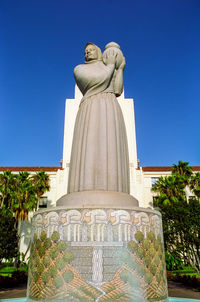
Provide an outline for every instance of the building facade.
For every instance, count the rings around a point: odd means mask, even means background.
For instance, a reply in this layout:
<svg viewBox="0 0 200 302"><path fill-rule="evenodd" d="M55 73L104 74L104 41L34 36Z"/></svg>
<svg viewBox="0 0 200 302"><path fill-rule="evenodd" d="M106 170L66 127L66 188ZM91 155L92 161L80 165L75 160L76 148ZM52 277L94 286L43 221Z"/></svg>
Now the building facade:
<svg viewBox="0 0 200 302"><path fill-rule="evenodd" d="M125 98L123 93L118 99L124 118L126 128L128 144L129 154L130 182L130 194L136 198L139 202L139 207L148 207L153 201L154 194L151 189L157 179L161 176L169 176L171 173L171 167L139 167L138 163L137 154L136 132L135 127L134 100ZM0 174L4 171L9 170L14 173L18 173L21 171L28 171L31 175L39 171L44 171L50 176L50 191L45 194L39 204L39 207L46 207L55 206L58 199L67 193L67 189L69 169L71 150L75 120L82 96L80 91L76 85L75 88L75 95L74 99L66 99L65 114L64 136L63 143L63 158L61 162L61 166L53 167L0 167ZM200 166L192 167L193 171L200 171Z"/></svg>
<svg viewBox="0 0 200 302"><path fill-rule="evenodd" d="M38 208L42 208L56 206L56 201L61 197L67 193L67 189L69 169L72 142L75 120L82 96L80 91L76 85L75 90L75 99L66 99L65 114L64 136L63 145L63 157L61 166L53 167L0 167L0 174L8 170L18 174L21 171L28 171L31 175L39 171L44 171L50 176L50 191L45 193L45 194L39 201ZM161 176L170 176L172 168L170 167L155 167L139 167L138 163L135 124L134 103L134 99L126 99L123 93L118 99L124 118L126 128L129 152L130 183L130 194L134 196L139 202L139 206L146 208L152 205L154 194L151 190L156 180ZM24 221L24 226L21 231L21 249L23 252L26 250L27 240L31 233L30 223ZM194 172L200 171L200 166L192 167ZM190 196L191 194L188 190L187 194Z"/></svg>

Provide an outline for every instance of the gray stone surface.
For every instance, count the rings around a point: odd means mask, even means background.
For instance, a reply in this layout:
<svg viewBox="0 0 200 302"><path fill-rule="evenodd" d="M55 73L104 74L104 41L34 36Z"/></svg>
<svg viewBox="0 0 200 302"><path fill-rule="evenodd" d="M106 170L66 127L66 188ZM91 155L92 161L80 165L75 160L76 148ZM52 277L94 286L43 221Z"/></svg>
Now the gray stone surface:
<svg viewBox="0 0 200 302"><path fill-rule="evenodd" d="M112 45L106 49L103 62L101 51L96 45L89 43L85 49L85 64L78 65L74 70L74 74L77 85L83 94L83 98L76 118L72 147L70 165L68 187L68 193L90 190L96 190L115 191L129 193L129 165L128 148L126 132L123 116L116 97L122 93L123 89L123 72L125 65L125 60L119 48Z"/></svg>
<svg viewBox="0 0 200 302"><path fill-rule="evenodd" d="M97 190L95 191L88 191L76 192L62 196L57 202L57 206L68 206L68 207L76 205L76 207L96 207L98 204L98 207L121 207L119 206L129 207L138 206L138 201L132 196L126 193L110 191Z"/></svg>

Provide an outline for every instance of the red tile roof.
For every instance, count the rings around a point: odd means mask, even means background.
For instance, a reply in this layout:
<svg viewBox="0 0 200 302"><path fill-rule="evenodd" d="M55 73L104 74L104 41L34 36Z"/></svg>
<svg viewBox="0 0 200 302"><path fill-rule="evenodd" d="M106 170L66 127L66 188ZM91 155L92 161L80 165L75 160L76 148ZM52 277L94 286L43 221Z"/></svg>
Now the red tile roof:
<svg viewBox="0 0 200 302"><path fill-rule="evenodd" d="M156 171L154 172L159 172L172 171L172 167L168 166L148 166L144 167L141 167L143 171L153 172ZM189 166L191 167L193 171L200 171L200 166Z"/></svg>
<svg viewBox="0 0 200 302"><path fill-rule="evenodd" d="M59 170L63 170L63 168L61 167L40 167L12 167L8 166L6 167L0 167L0 171L37 171L55 172ZM172 171L172 167L168 166L148 166L144 167L141 167L143 171L148 172L159 172ZM195 171L200 171L200 166L191 166L192 170Z"/></svg>
<svg viewBox="0 0 200 302"><path fill-rule="evenodd" d="M0 171L31 171L29 172L34 171L42 171L51 172L59 170L63 170L62 169L61 167L41 167L43 166L39 167L29 167L25 166L27 167L0 167Z"/></svg>

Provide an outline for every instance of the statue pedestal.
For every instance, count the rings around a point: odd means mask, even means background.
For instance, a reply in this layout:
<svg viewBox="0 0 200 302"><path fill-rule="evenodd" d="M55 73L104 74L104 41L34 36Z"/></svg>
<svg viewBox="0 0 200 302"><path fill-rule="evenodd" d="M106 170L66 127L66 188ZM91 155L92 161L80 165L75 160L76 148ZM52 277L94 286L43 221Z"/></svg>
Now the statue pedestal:
<svg viewBox="0 0 200 302"><path fill-rule="evenodd" d="M129 194L120 193L116 195L116 201L111 204L113 192L102 201L102 192L96 192L96 199L94 192L82 192L82 194L74 193L59 199L57 207L36 212L33 218L33 232L27 301L102 301L152 301L151 299L158 301L167 301L167 288L163 241L161 216L159 212L153 210L131 205L131 198ZM85 196L89 196L86 205ZM124 198L118 201L119 196ZM125 199L127 194L130 199ZM76 196L77 201L73 202Z"/></svg>

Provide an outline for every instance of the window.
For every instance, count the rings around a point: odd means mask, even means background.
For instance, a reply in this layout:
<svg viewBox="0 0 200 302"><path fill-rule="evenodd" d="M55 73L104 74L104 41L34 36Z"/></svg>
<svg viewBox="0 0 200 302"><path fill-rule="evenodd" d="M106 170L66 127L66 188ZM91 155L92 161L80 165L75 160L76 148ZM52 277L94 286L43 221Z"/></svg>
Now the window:
<svg viewBox="0 0 200 302"><path fill-rule="evenodd" d="M157 177L152 177L151 180L151 186L154 187L155 187L155 182L158 181L159 178Z"/></svg>
<svg viewBox="0 0 200 302"><path fill-rule="evenodd" d="M38 202L38 207L41 208L47 208L47 201L48 203L47 197L41 197Z"/></svg>

